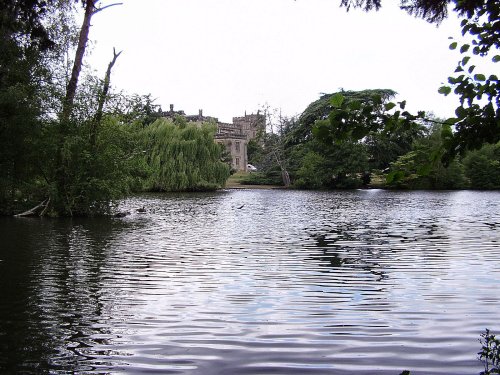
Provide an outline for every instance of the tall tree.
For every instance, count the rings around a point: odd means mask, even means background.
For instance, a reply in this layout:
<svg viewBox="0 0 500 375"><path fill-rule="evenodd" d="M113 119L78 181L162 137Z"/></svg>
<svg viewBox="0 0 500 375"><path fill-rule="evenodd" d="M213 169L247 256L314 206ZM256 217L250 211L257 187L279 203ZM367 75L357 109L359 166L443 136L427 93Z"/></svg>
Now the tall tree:
<svg viewBox="0 0 500 375"><path fill-rule="evenodd" d="M169 120L159 119L144 129L141 134L145 156L145 161L149 168L150 172L146 188L155 191L187 191L214 190L223 186L229 175L229 166L221 160L222 148L214 141L215 125L211 124L205 124L199 125L186 123L185 119L179 117L173 122Z"/></svg>
<svg viewBox="0 0 500 375"><path fill-rule="evenodd" d="M56 182L55 207L56 211L65 214L71 214L71 202L68 191L70 183L70 173L68 169L67 157L68 153L67 148L67 141L69 134L70 121L79 78L83 63L83 59L88 42L92 17L97 13L109 7L121 4L115 3L101 7L97 7L98 0L83 0L84 10L84 16L79 35L78 42L70 78L66 88L66 92L62 104L62 111L60 115L58 141L58 147L56 163ZM95 143L94 137L92 136L93 142Z"/></svg>
<svg viewBox="0 0 500 375"><path fill-rule="evenodd" d="M42 99L44 95L43 82L50 81L50 73L44 63L55 42L51 39L43 21L50 11L53 1L19 1L1 0L0 6L0 145L0 213L12 213L19 206L36 198L37 192L32 186L41 173L42 161L36 145L41 136L42 128L40 120L44 113Z"/></svg>

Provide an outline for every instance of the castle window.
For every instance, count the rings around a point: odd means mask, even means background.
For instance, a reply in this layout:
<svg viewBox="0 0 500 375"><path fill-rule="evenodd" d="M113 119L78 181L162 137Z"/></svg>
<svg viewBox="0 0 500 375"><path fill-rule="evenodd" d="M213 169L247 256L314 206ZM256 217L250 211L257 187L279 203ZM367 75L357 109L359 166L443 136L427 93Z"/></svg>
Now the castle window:
<svg viewBox="0 0 500 375"><path fill-rule="evenodd" d="M239 154L240 150L240 142L238 141L236 142L235 143L235 148L236 152L238 152Z"/></svg>
<svg viewBox="0 0 500 375"><path fill-rule="evenodd" d="M240 159L241 158L237 157L235 159L235 164L238 168L240 164Z"/></svg>

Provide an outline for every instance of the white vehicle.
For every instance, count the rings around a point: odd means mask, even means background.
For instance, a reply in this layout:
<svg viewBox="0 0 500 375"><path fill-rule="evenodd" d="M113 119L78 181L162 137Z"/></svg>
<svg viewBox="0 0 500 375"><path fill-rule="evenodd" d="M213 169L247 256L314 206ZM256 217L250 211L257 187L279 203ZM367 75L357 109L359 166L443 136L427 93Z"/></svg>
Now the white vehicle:
<svg viewBox="0 0 500 375"><path fill-rule="evenodd" d="M247 164L247 171L252 172L257 171L257 168L251 164Z"/></svg>

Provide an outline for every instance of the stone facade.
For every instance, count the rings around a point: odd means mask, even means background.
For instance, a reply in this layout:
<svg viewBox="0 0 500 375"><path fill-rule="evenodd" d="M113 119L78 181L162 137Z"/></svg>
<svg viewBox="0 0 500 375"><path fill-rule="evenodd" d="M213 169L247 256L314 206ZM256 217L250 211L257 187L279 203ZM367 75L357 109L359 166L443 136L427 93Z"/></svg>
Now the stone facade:
<svg viewBox="0 0 500 375"><path fill-rule="evenodd" d="M215 135L216 142L224 145L231 156L232 161L231 165L233 169L240 171L247 171L248 158L247 147L249 141L258 137L261 133L265 132L266 124L265 115L259 113L255 114L246 115L239 117L233 117L233 123L226 123L220 122L217 118L203 115L203 111L200 109L198 115L185 115L184 111L174 111L174 107L171 103L169 112L163 112L163 117L172 118L178 115L183 116L189 122L197 122L195 123L209 122L216 123L217 127L217 131Z"/></svg>

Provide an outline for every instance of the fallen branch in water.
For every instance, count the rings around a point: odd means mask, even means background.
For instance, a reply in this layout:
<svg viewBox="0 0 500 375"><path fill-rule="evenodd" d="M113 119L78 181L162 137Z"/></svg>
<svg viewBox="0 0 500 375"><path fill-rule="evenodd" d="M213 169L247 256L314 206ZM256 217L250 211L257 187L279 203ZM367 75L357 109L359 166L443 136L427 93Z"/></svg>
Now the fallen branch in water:
<svg viewBox="0 0 500 375"><path fill-rule="evenodd" d="M14 215L14 217L19 217L36 216L38 210L42 209L42 210L39 215L39 216L43 216L47 210L49 206L50 201L50 197L36 206L28 210L18 214Z"/></svg>

